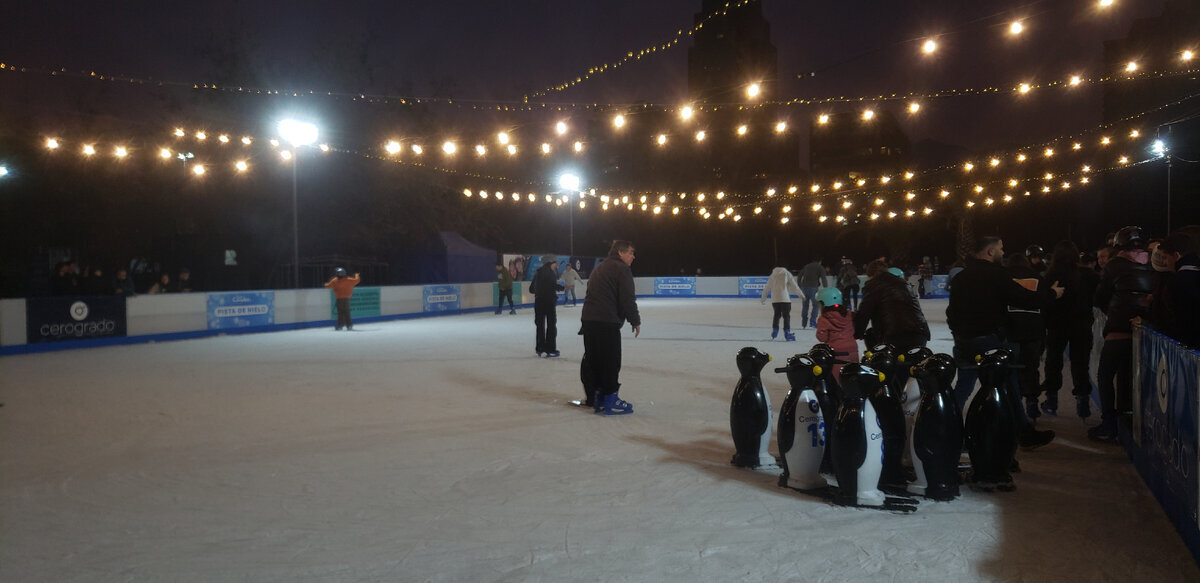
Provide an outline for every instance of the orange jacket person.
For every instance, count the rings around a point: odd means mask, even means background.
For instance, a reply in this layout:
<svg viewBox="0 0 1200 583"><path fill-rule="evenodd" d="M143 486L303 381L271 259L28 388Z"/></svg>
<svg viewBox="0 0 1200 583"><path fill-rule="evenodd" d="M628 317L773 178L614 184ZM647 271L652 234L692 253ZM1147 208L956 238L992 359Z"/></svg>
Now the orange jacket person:
<svg viewBox="0 0 1200 583"><path fill-rule="evenodd" d="M323 285L334 291L337 314L337 323L334 331L340 330L344 327L348 330L352 330L352 326L350 302L353 293L353 289L361 280L358 272L352 277L348 277L345 268L337 268L334 273L334 277Z"/></svg>

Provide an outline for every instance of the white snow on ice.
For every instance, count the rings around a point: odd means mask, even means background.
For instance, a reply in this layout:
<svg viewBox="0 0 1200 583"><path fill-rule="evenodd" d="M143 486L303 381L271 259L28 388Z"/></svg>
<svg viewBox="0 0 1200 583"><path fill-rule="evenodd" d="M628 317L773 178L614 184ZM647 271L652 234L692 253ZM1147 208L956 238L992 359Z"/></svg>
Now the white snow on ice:
<svg viewBox="0 0 1200 583"><path fill-rule="evenodd" d="M626 326L622 394L637 410L628 417L602 417L566 404L580 397L578 308L558 308L560 359L534 357L532 310L358 324L349 334L327 328L3 357L0 370L0 581L837 581L1200 581L1199 569L1119 446L1090 443L1071 407L1039 424L1059 432L1054 444L1021 454L1016 492L987 494L967 490L953 503L923 502L911 516L838 507L777 486L777 474L733 468L728 409L737 374L733 355L748 344L773 354L773 366L814 344L813 330L797 330L798 342L767 341L771 310L750 299L643 299L643 335L635 340ZM923 302L934 331L933 350L950 351L943 299ZM763 375L776 413L788 390L784 377L768 371Z"/></svg>

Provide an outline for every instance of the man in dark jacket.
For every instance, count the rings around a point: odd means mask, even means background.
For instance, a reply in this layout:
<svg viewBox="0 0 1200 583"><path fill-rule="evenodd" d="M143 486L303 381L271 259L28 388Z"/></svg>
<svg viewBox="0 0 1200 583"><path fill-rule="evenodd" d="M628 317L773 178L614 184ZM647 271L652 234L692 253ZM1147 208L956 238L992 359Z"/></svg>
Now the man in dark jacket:
<svg viewBox="0 0 1200 583"><path fill-rule="evenodd" d="M595 385L593 405L595 412L613 415L633 413L632 405L618 397L622 353L620 331L626 320L631 324L635 338L640 334L641 321L636 300L631 265L635 257L635 250L632 242L618 240L613 242L607 258L591 272L581 316L581 333L584 337L585 359L592 381Z"/></svg>
<svg viewBox="0 0 1200 583"><path fill-rule="evenodd" d="M1101 412L1101 424L1088 430L1088 438L1099 441L1111 441L1117 438L1117 413L1132 411L1131 393L1132 371L1132 319L1147 316L1155 277L1146 248L1147 241L1140 227L1128 226L1118 230L1113 241L1118 253L1105 265L1093 304L1107 315L1097 375L1097 381Z"/></svg>
<svg viewBox="0 0 1200 583"><path fill-rule="evenodd" d="M967 258L965 267L954 279L947 309L947 322L954 338L954 355L960 366L955 387L956 399L960 408L964 408L978 378L978 371L974 367L974 357L989 349L1002 348L1016 352L1017 347L1004 340L1004 328L1009 306L1040 308L1061 295L1064 289L1056 283L1037 291L1028 290L1016 282L1001 265L1003 257L1003 242L999 237L985 236L977 241L974 255ZM1035 448L1050 442L1054 436L1054 431L1035 431L1019 405L1019 391L1014 373L1005 392L1018 415L1018 430L1020 446L1027 448Z"/></svg>
<svg viewBox="0 0 1200 583"><path fill-rule="evenodd" d="M858 311L854 313L855 337L863 339L868 347L881 343L891 344L901 353L911 348L924 347L930 338L930 331L918 300L909 293L907 285L902 279L888 272L886 261L875 259L867 265L866 272L868 279L862 290L862 299Z"/></svg>
<svg viewBox="0 0 1200 583"><path fill-rule="evenodd" d="M557 292L564 289L563 285L557 283L557 257L553 255L544 255L542 259L542 265L535 274L530 285L530 292L535 295L534 309L536 332L536 343L535 350L539 357L545 354L547 358L557 357L561 354L556 347L557 330L556 325Z"/></svg>
<svg viewBox="0 0 1200 583"><path fill-rule="evenodd" d="M818 257L814 256L812 260L802 268L798 281L803 296L802 301L801 328L811 327L815 329L820 310L816 300L816 295L820 288L825 287L825 278L826 272Z"/></svg>
<svg viewBox="0 0 1200 583"><path fill-rule="evenodd" d="M1005 329L1005 339L1019 346L1018 356L1015 361L1018 365L1025 367L1018 370L1017 374L1021 395L1025 400L1026 414L1031 420L1039 417L1041 413L1038 405L1041 389L1039 374L1040 360L1046 344L1046 325L1042 308L1022 308L1009 305ZM1028 249L1025 255L1015 254L1005 259L1005 265L1012 278L1025 288L1034 291L1044 287L1044 282L1029 259Z"/></svg>

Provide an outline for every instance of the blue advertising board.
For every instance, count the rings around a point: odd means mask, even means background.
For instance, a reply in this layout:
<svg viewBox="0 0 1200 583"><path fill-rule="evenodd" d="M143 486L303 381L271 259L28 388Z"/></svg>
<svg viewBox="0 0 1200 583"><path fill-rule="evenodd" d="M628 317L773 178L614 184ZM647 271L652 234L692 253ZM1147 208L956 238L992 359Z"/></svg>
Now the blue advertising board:
<svg viewBox="0 0 1200 583"><path fill-rule="evenodd" d="M696 296L696 279L693 275L684 277L656 277L654 280L654 295L659 296Z"/></svg>
<svg viewBox="0 0 1200 583"><path fill-rule="evenodd" d="M274 324L274 291L255 291L250 292L212 293L207 294L207 310L208 330L229 329L270 325Z"/></svg>
<svg viewBox="0 0 1200 583"><path fill-rule="evenodd" d="M461 286L456 284L445 284L441 285L426 285L423 289L423 311L428 313L433 312L456 311L460 309Z"/></svg>
<svg viewBox="0 0 1200 583"><path fill-rule="evenodd" d="M761 297L763 291L768 280L768 276L756 276L752 277L738 277L738 295L741 297Z"/></svg>
<svg viewBox="0 0 1200 583"><path fill-rule="evenodd" d="M126 304L124 296L79 296L75 297L35 297L26 299L26 330L28 343L33 343L126 336Z"/></svg>
<svg viewBox="0 0 1200 583"><path fill-rule="evenodd" d="M1141 475L1183 537L1194 555L1200 559L1200 476L1198 472L1200 433L1200 405L1197 390L1200 385L1200 352L1188 348L1160 333L1143 326L1135 329L1133 423L1129 451Z"/></svg>
<svg viewBox="0 0 1200 583"><path fill-rule="evenodd" d="M947 289L948 275L943 274L941 275L933 275L931 281L926 280L925 298L949 298L949 290Z"/></svg>

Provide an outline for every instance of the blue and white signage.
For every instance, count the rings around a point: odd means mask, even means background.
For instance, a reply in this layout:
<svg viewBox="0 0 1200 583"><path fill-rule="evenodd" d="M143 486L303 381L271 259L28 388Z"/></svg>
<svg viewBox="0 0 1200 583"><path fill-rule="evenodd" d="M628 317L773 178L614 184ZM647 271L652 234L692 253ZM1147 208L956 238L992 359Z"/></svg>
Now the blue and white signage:
<svg viewBox="0 0 1200 583"><path fill-rule="evenodd" d="M949 290L947 289L948 275L933 275L931 280L926 280L926 298L949 298Z"/></svg>
<svg viewBox="0 0 1200 583"><path fill-rule="evenodd" d="M207 310L208 330L241 328L259 326L268 326L274 324L274 312L273 307L274 291L256 291L252 292L213 293L207 294Z"/></svg>
<svg viewBox="0 0 1200 583"><path fill-rule="evenodd" d="M696 278L691 276L686 277L657 277L654 281L654 295L659 296L696 296Z"/></svg>
<svg viewBox="0 0 1200 583"><path fill-rule="evenodd" d="M768 280L767 276L755 276L751 277L738 277L738 295L741 297L761 297L763 291Z"/></svg>
<svg viewBox="0 0 1200 583"><path fill-rule="evenodd" d="M426 285L423 289L423 312L435 312L456 311L460 309L461 286L456 284L449 285Z"/></svg>

